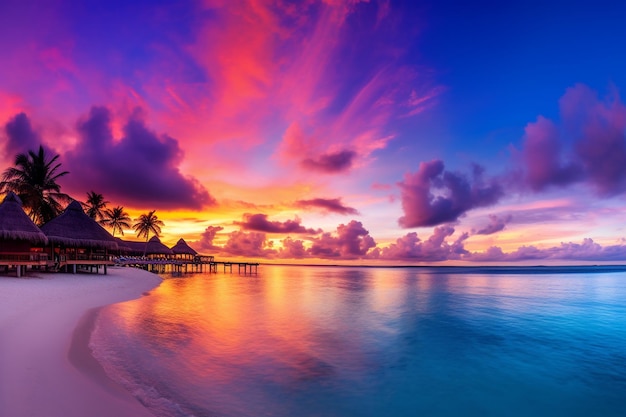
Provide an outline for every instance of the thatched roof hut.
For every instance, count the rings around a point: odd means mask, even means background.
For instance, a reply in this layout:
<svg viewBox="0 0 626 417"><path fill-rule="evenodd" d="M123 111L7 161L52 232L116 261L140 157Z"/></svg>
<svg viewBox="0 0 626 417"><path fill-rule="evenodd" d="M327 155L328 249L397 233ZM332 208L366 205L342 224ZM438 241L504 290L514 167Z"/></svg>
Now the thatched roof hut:
<svg viewBox="0 0 626 417"><path fill-rule="evenodd" d="M183 238L180 238L176 244L171 249L173 253L177 255L180 254L189 255L193 255L193 256L197 255L197 252L187 244Z"/></svg>
<svg viewBox="0 0 626 417"><path fill-rule="evenodd" d="M72 201L62 214L43 225L41 229L48 238L48 240L54 244L77 247L100 248L104 248L113 250L117 249L117 242L113 236L92 218L85 214L79 201Z"/></svg>
<svg viewBox="0 0 626 417"><path fill-rule="evenodd" d="M22 209L22 203L18 196L12 192L8 192L2 203L0 203L0 240L17 240L26 241L32 244L41 245L46 245L48 242L46 235L40 230Z"/></svg>
<svg viewBox="0 0 626 417"><path fill-rule="evenodd" d="M128 254L138 256L143 254L146 247L146 242L137 241L121 240L123 239L115 238L119 239L118 246L121 245L122 251Z"/></svg>
<svg viewBox="0 0 626 417"><path fill-rule="evenodd" d="M147 243L147 247L145 250L147 255L173 255L173 251L161 242L157 236L153 236Z"/></svg>
<svg viewBox="0 0 626 417"><path fill-rule="evenodd" d="M129 253L133 251L130 246L130 245L127 244L127 242L118 237L115 238L115 239L118 245L118 250L123 253Z"/></svg>

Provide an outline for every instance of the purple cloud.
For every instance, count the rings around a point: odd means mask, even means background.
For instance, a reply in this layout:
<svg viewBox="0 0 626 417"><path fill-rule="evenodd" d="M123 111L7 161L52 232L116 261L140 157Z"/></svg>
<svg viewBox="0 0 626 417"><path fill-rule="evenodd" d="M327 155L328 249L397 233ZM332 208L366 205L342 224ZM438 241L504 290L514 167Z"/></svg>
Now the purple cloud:
<svg viewBox="0 0 626 417"><path fill-rule="evenodd" d="M508 215L504 217L499 217L493 214L489 214L489 224L473 233L483 235L489 235L503 230L508 223L512 220L512 216Z"/></svg>
<svg viewBox="0 0 626 417"><path fill-rule="evenodd" d="M371 258L383 260L397 260L425 262L430 262L461 259L462 256L469 253L464 247L463 242L470 236L465 232L450 244L445 240L454 233L455 229L448 225L435 228L432 235L425 241L421 241L416 232L411 232L400 238L387 247L373 251Z"/></svg>
<svg viewBox="0 0 626 417"><path fill-rule="evenodd" d="M194 247L195 249L200 251L203 250L209 250L214 251L221 248L214 245L213 242L217 233L223 230L223 227L219 226L208 226L202 234L199 241L195 242Z"/></svg>
<svg viewBox="0 0 626 417"><path fill-rule="evenodd" d="M603 100L599 98L597 93L585 85L579 84L568 89L560 101L561 122L558 126L551 121L540 116L536 122L527 125L521 155L524 184L536 191L540 191L549 186L565 187L574 183L584 182L588 184L601 196L610 196L623 193L626 189L626 108L616 93Z"/></svg>
<svg viewBox="0 0 626 417"><path fill-rule="evenodd" d="M358 215L359 213L355 208L344 206L340 198L331 199L317 198L313 199L305 200L299 200L295 202L295 206L299 208L306 209L320 209L324 211L329 212L345 215L351 214L352 215Z"/></svg>
<svg viewBox="0 0 626 417"><path fill-rule="evenodd" d="M221 251L231 255L253 257L271 257L276 254L276 252L267 241L265 233L251 232L247 233L242 231L235 231L230 233L227 241Z"/></svg>
<svg viewBox="0 0 626 417"><path fill-rule="evenodd" d="M368 253L368 251L376 246L374 239L369 235L369 231L364 228L361 222L352 221L346 225L340 224L337 228L335 236L330 233L323 233L320 237L313 240L313 244L309 250L309 254L314 257L322 258L355 259L363 257Z"/></svg>
<svg viewBox="0 0 626 417"><path fill-rule="evenodd" d="M300 219L290 220L284 222L276 221L269 221L267 218L268 216L264 214L251 214L247 213L243 215L243 222L234 222L243 229L268 233L287 233L310 234L318 234L322 232L321 229L317 229L306 228L300 224Z"/></svg>
<svg viewBox="0 0 626 417"><path fill-rule="evenodd" d="M41 144L45 149L48 155L56 154L50 148L43 144L41 136L33 128L30 120L26 114L22 112L11 118L5 125L6 140L5 145L5 155L12 159L15 155L32 150L36 151Z"/></svg>
<svg viewBox="0 0 626 417"><path fill-rule="evenodd" d="M178 168L184 156L177 140L166 135L158 135L147 128L138 111L130 117L123 128L123 137L118 140L114 139L111 128L111 113L106 107L93 107L88 115L79 121L77 127L79 138L75 148L65 155L65 160L72 175L67 177L73 190L96 189L112 201L120 200L125 204L131 204L142 207L148 205L152 207L168 209L182 208L199 209L203 207L216 204L215 200L197 180L183 175Z"/></svg>
<svg viewBox="0 0 626 417"><path fill-rule="evenodd" d="M503 195L502 187L494 181L486 183L482 177L483 169L475 164L472 180L468 180L466 176L460 173L444 171L444 163L438 159L433 161L420 163L419 169L415 174L407 173L403 181L398 184L401 189L402 207L405 215L399 219L399 225L406 228L426 226L432 226L454 221L471 209L495 204Z"/></svg>
<svg viewBox="0 0 626 417"><path fill-rule="evenodd" d="M302 161L302 166L310 170L318 171L326 173L336 173L348 170L351 166L356 155L355 151L346 150L345 150L334 153L326 153L322 154L316 158L307 158Z"/></svg>
<svg viewBox="0 0 626 417"><path fill-rule="evenodd" d="M522 156L526 170L525 179L529 186L535 191L539 191L551 185L565 186L580 180L583 174L581 165L573 162L563 162L562 147L557 127L551 121L540 116L536 123L529 123L525 129L525 138L523 147Z"/></svg>
<svg viewBox="0 0 626 417"><path fill-rule="evenodd" d="M474 262L511 262L541 260L552 260L563 261L567 260L590 261L617 261L621 262L626 261L626 245L616 245L602 246L596 243L591 238L585 238L582 243L562 243L558 246L544 249L540 249L534 246L523 246L514 251L509 253L505 253L498 247L492 247L484 252L477 252L465 255L463 259Z"/></svg>
<svg viewBox="0 0 626 417"><path fill-rule="evenodd" d="M584 167L589 180L600 195L613 195L624 192L626 188L626 108L617 95L601 101L593 90L583 85L578 85L573 88L569 89L561 100L561 111L565 122L570 126L577 122L580 126L572 131L580 138L575 145L575 153Z"/></svg>
<svg viewBox="0 0 626 417"><path fill-rule="evenodd" d="M282 248L280 248L278 255L279 258L290 259L299 259L306 258L308 255L307 251L302 240L298 240L288 237L282 240Z"/></svg>

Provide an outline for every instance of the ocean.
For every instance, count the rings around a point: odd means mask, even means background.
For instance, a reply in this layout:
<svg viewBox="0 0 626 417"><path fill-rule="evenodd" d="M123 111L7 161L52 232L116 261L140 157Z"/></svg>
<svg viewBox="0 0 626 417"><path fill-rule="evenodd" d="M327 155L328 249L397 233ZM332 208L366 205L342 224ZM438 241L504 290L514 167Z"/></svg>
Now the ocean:
<svg viewBox="0 0 626 417"><path fill-rule="evenodd" d="M233 417L245 416L352 417L408 416L619 417L626 416L626 272L617 268L400 268L260 266L257 275L217 272L166 278L160 287L141 299L109 306L100 311L89 346L112 378L124 386L158 416Z"/></svg>

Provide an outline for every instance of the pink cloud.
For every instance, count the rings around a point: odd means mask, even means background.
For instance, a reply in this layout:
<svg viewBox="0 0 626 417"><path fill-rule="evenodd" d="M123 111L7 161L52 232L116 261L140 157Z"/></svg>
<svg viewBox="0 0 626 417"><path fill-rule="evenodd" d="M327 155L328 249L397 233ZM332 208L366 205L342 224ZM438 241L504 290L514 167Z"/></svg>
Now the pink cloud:
<svg viewBox="0 0 626 417"><path fill-rule="evenodd" d="M504 253L499 247L492 247L484 252L472 253L465 256L464 259L474 262L512 262L542 260L567 261L575 261L622 262L626 260L626 245L616 245L602 246L596 243L591 238L585 238L582 243L575 243L571 242L563 243L557 246L544 249L540 249L534 246L523 246L512 252Z"/></svg>
<svg viewBox="0 0 626 417"><path fill-rule="evenodd" d="M532 245L522 246L512 252L505 252L499 247L493 246L482 252L471 252L465 248L465 242L471 237L467 231L454 237L455 229L448 225L436 227L428 238L422 241L416 232L410 232L385 247L377 247L374 240L360 222L352 221L347 224L340 224L334 233L324 233L320 236L304 240L287 237L281 240L281 247L276 248L264 232L248 232L241 230L229 233L227 242L222 246L216 246L213 242L217 233L224 229L219 226L209 226L202 235L200 240L191 244L200 251L204 250L224 256L240 256L271 259L300 259L365 260L381 262L432 263L451 261L510 263L540 261L578 261L621 262L626 261L626 245L621 242L615 245L603 246L588 238L579 243L569 242L543 249ZM310 243L309 247L305 246L306 240Z"/></svg>
<svg viewBox="0 0 626 417"><path fill-rule="evenodd" d="M512 215L507 215L503 217L498 216L490 213L489 218L489 223L482 228L473 233L483 235L488 235L496 233L503 230L506 226L512 219Z"/></svg>
<svg viewBox="0 0 626 417"><path fill-rule="evenodd" d="M229 234L227 242L221 250L224 253L235 256L258 257L270 257L275 256L276 252L267 241L265 233L253 232L248 233L241 231L234 231Z"/></svg>
<svg viewBox="0 0 626 417"><path fill-rule="evenodd" d="M219 247L215 246L213 242L218 232L222 231L224 227L218 226L208 226L202 234L198 242L190 242L190 245L193 245L196 249L200 251L205 250L214 251L219 249Z"/></svg>
<svg viewBox="0 0 626 417"><path fill-rule="evenodd" d="M314 235L322 232L321 229L317 229L307 228L301 225L300 219L288 220L283 222L277 221L269 221L267 215L258 213L259 214L253 214L247 213L243 215L243 222L235 222L235 224L240 226L243 230L249 230L267 233L278 233L287 234L291 233L302 234L310 234Z"/></svg>
<svg viewBox="0 0 626 417"><path fill-rule="evenodd" d="M365 257L369 250L376 246L374 239L369 235L369 231L364 228L361 222L352 221L346 225L342 224L337 227L336 234L324 233L318 238L312 239L312 245L308 253L313 257L335 259L356 259Z"/></svg>
<svg viewBox="0 0 626 417"><path fill-rule="evenodd" d="M447 238L453 234L455 230L452 226L441 226L435 228L432 235L425 241L420 240L416 232L411 232L400 238L386 248L378 249L372 253L372 258L383 260L393 260L417 262L431 262L451 260L458 260L469 252L464 249L463 242L470 236L466 233L460 235L457 239L450 243L447 242Z"/></svg>
<svg viewBox="0 0 626 417"><path fill-rule="evenodd" d="M298 240L287 237L281 241L282 245L278 253L278 258L291 259L302 259L308 257L307 251L302 240Z"/></svg>
<svg viewBox="0 0 626 417"><path fill-rule="evenodd" d="M503 188L493 180L487 181L483 179L482 167L474 166L473 174L471 180L461 173L445 171L443 162L438 160L427 162L421 162L417 172L413 174L407 173L403 181L398 184L401 190L402 207L404 214L399 220L399 224L406 228L437 225L458 220L458 218L473 208L494 205L503 195Z"/></svg>

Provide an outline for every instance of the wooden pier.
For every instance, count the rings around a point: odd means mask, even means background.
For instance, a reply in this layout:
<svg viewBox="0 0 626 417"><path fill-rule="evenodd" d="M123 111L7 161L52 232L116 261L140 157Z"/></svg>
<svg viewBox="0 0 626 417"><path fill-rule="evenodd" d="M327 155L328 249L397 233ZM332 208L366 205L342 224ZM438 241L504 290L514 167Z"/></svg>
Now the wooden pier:
<svg viewBox="0 0 626 417"><path fill-rule="evenodd" d="M171 273L175 274L198 273L206 272L213 273L218 273L218 265L223 267L223 272L233 273L233 265L237 267L237 273L246 275L253 274L257 274L259 263L247 262L216 261L212 259L181 260L179 259L151 259L129 258L120 258L115 265L141 268L154 273Z"/></svg>

